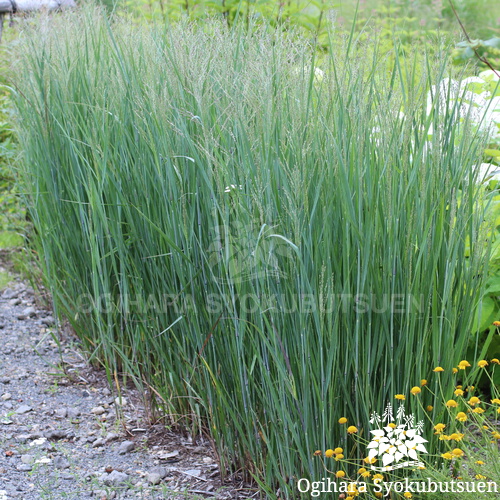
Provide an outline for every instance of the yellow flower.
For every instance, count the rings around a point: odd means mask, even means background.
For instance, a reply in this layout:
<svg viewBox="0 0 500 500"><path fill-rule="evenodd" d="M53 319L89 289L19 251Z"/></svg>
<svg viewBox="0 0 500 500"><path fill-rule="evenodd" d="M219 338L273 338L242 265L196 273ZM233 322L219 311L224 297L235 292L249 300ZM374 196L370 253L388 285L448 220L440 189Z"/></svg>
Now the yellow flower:
<svg viewBox="0 0 500 500"><path fill-rule="evenodd" d="M362 460L367 464L374 464L376 462L376 458L374 457L367 457Z"/></svg>
<svg viewBox="0 0 500 500"><path fill-rule="evenodd" d="M339 424L345 424L347 422L347 418L343 417L341 417L338 421Z"/></svg>
<svg viewBox="0 0 500 500"><path fill-rule="evenodd" d="M329 449L325 451L325 456L328 458L332 457L334 455L334 451L331 449Z"/></svg>
<svg viewBox="0 0 500 500"><path fill-rule="evenodd" d="M410 492L406 492L403 494L404 498L412 499L410 498L412 498L412 494Z"/></svg>
<svg viewBox="0 0 500 500"><path fill-rule="evenodd" d="M454 433L449 436L450 441L451 440L460 441L463 439L464 435L465 434L459 433Z"/></svg>
<svg viewBox="0 0 500 500"><path fill-rule="evenodd" d="M485 360L481 360L477 363L480 368L484 368L484 367L488 366L488 362Z"/></svg>
<svg viewBox="0 0 500 500"><path fill-rule="evenodd" d="M445 459L450 460L454 457L453 456L451 453L447 452L441 455L441 457Z"/></svg>
<svg viewBox="0 0 500 500"><path fill-rule="evenodd" d="M459 397L464 395L464 391L461 389L456 389L454 392L455 396Z"/></svg>
<svg viewBox="0 0 500 500"><path fill-rule="evenodd" d="M377 482L383 481L384 477L382 474L375 474L373 477L373 482L375 483L379 483Z"/></svg>
<svg viewBox="0 0 500 500"><path fill-rule="evenodd" d="M344 455L342 454L336 454L334 458L337 461L342 460L344 457Z"/></svg>
<svg viewBox="0 0 500 500"><path fill-rule="evenodd" d="M493 324L495 326L500 326L500 321L494 321Z"/></svg>
<svg viewBox="0 0 500 500"><path fill-rule="evenodd" d="M398 400L405 400L405 396L401 394L397 394L396 396L395 394L395 398Z"/></svg>
<svg viewBox="0 0 500 500"><path fill-rule="evenodd" d="M458 364L458 368L462 370L464 370L469 367L471 366L469 362L467 360L463 360Z"/></svg>
<svg viewBox="0 0 500 500"><path fill-rule="evenodd" d="M316 450L314 453L315 456L319 456L322 455L322 451L320 450Z"/></svg>
<svg viewBox="0 0 500 500"><path fill-rule="evenodd" d="M479 480L483 480L486 479L486 476L480 474L476 474L478 475L475 475L475 478Z"/></svg>
<svg viewBox="0 0 500 500"><path fill-rule="evenodd" d="M338 447L336 449L335 447L334 453L337 454L342 454L344 450L342 449L344 448Z"/></svg>
<svg viewBox="0 0 500 500"><path fill-rule="evenodd" d="M420 383L422 385L420 386L424 386L427 385L427 381L426 379L422 379Z"/></svg>
<svg viewBox="0 0 500 500"><path fill-rule="evenodd" d="M491 359L491 363L500 364L500 360L496 358L492 358L494 359Z"/></svg>
<svg viewBox="0 0 500 500"><path fill-rule="evenodd" d="M356 483L349 483L347 490L348 495L351 495L358 496L359 494Z"/></svg>
<svg viewBox="0 0 500 500"><path fill-rule="evenodd" d="M416 387L413 387L410 391L412 395L417 395L421 393L421 389L419 387L415 386Z"/></svg>
<svg viewBox="0 0 500 500"><path fill-rule="evenodd" d="M500 433L498 432L494 432L493 434L493 438L497 439L498 441L500 438Z"/></svg>
<svg viewBox="0 0 500 500"><path fill-rule="evenodd" d="M446 402L446 406L451 408L453 407L457 407L458 405L458 403L454 400L449 400Z"/></svg>
<svg viewBox="0 0 500 500"><path fill-rule="evenodd" d="M350 434L357 433L358 431L358 429L354 426L350 426L349 428L348 426L347 432Z"/></svg>
<svg viewBox="0 0 500 500"><path fill-rule="evenodd" d="M476 464L480 465L484 465L484 462L480 460L479 460L475 462Z"/></svg>
<svg viewBox="0 0 500 500"><path fill-rule="evenodd" d="M345 500L354 500L354 497L350 496L347 496Z"/></svg>
<svg viewBox="0 0 500 500"><path fill-rule="evenodd" d="M443 440L442 441L446 440L450 440L450 437L448 435L442 434L441 434L439 438L439 440Z"/></svg>
<svg viewBox="0 0 500 500"><path fill-rule="evenodd" d="M427 411L430 412L433 410L433 406L432 405L428 405L426 408Z"/></svg>
<svg viewBox="0 0 500 500"><path fill-rule="evenodd" d="M451 453L455 456L457 457L461 457L465 454L464 453L461 449L457 448L454 448Z"/></svg>
<svg viewBox="0 0 500 500"><path fill-rule="evenodd" d="M478 397L471 397L469 400L469 404L473 406L477 405L475 404L480 404L480 401Z"/></svg>
<svg viewBox="0 0 500 500"><path fill-rule="evenodd" d="M383 493L378 491L376 493L375 491L375 495L377 498L381 498L383 497Z"/></svg>
<svg viewBox="0 0 500 500"><path fill-rule="evenodd" d="M498 412L500 415L500 408L498 408L497 410L497 414Z"/></svg>
<svg viewBox="0 0 500 500"><path fill-rule="evenodd" d="M367 469L363 467L362 467L358 469L358 474L361 475L365 472L367 471Z"/></svg>
<svg viewBox="0 0 500 500"><path fill-rule="evenodd" d="M432 371L437 372L444 372L444 369L441 367L439 366L433 369L435 370Z"/></svg>
<svg viewBox="0 0 500 500"><path fill-rule="evenodd" d="M500 399L496 398L494 399L492 399L491 402L493 404L500 404Z"/></svg>
<svg viewBox="0 0 500 500"><path fill-rule="evenodd" d="M458 373L458 369L454 367L452 369L452 373L454 374Z"/></svg>
<svg viewBox="0 0 500 500"><path fill-rule="evenodd" d="M461 422L465 422L466 421L468 417L467 416L464 412L459 412L455 418Z"/></svg>
<svg viewBox="0 0 500 500"><path fill-rule="evenodd" d="M337 478L340 478L345 477L346 473L342 470L338 470L340 471L337 471L335 475L336 475Z"/></svg>
<svg viewBox="0 0 500 500"><path fill-rule="evenodd" d="M436 432L436 434L441 434L444 429L445 429L446 425L441 423L439 423L435 425L434 428Z"/></svg>
<svg viewBox="0 0 500 500"><path fill-rule="evenodd" d="M485 412L485 410L479 407L472 409L472 412L476 413L481 414Z"/></svg>
<svg viewBox="0 0 500 500"><path fill-rule="evenodd" d="M367 472L362 473L362 477L365 478L367 478L371 476L371 473L369 471L365 471Z"/></svg>
<svg viewBox="0 0 500 500"><path fill-rule="evenodd" d="M388 428L389 427L393 429L397 427L395 423L392 422L388 424Z"/></svg>
<svg viewBox="0 0 500 500"><path fill-rule="evenodd" d="M465 390L470 392L474 390L475 388L475 386L469 386L466 388L467 389Z"/></svg>

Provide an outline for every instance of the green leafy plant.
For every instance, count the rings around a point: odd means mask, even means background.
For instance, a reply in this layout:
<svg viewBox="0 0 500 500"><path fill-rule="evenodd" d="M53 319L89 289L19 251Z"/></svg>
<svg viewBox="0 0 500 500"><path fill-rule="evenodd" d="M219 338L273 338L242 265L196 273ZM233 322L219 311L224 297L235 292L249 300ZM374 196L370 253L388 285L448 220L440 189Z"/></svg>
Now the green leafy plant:
<svg viewBox="0 0 500 500"><path fill-rule="evenodd" d="M68 318L93 359L105 365L110 381L121 373L152 390L168 424L188 426L194 435L208 431L214 440L223 473L243 468L269 498L297 496L296 479L317 476L322 468L311 453L341 436L336 422L342 415L359 428L366 428L372 411L384 408L386 400L438 365L444 366L443 383L451 380L452 359L460 358L469 342L486 262L483 223L487 193L474 181L482 143L472 124L436 110L450 99L437 94L431 113L426 112L426 91L448 71L443 56L422 66L436 69L421 78L401 79L402 67L411 63L395 56L391 80L379 56L358 63L352 56L364 49L351 36L341 50L326 56L317 72L315 48L301 37L262 29L245 33L217 20L197 25L181 23L166 31L108 18L91 8L51 19L51 29L26 28L17 55L16 77L19 138L24 156L18 178L36 231L33 239L57 313Z"/></svg>

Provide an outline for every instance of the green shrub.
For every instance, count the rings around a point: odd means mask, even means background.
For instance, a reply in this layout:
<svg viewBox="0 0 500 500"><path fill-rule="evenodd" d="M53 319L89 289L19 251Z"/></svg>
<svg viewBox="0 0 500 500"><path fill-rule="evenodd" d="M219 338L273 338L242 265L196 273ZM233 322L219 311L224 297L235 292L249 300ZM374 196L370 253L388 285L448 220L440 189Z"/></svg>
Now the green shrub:
<svg viewBox="0 0 500 500"><path fill-rule="evenodd" d="M23 34L17 66L19 134L24 154L21 182L37 234L35 242L57 312L67 317L95 360L104 364L110 376L121 372L155 394L156 402L169 415L165 423L187 425L195 435L206 429L215 441L223 472L244 467L260 484L268 498L294 496L297 478L321 476L323 469L312 453L332 443L346 444L345 429L336 423L342 416L364 433L371 415L438 365L443 366L442 385L453 389L451 369L467 347L484 269L482 191L475 186L472 165L480 159L481 145L452 112L426 114L426 89L444 77L445 65L430 60L428 79L406 78L407 86L400 85L403 66L413 63L396 58L391 80L385 78L385 62L351 59L354 42L346 39L343 53L331 54L320 71L314 69L314 48L302 39L258 31L244 35L217 21L205 22L204 29L182 23L168 30L138 29L119 21L110 26L100 13L91 10L66 14ZM430 395L422 404L434 404Z"/></svg>

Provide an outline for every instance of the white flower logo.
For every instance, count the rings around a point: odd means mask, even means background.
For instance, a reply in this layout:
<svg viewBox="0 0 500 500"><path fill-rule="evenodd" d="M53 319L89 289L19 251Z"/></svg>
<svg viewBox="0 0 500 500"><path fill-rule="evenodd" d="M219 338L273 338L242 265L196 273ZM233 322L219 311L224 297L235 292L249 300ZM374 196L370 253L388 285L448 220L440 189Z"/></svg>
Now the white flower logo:
<svg viewBox="0 0 500 500"><path fill-rule="evenodd" d="M421 436L423 426L423 422L419 422L415 428L413 428L415 418L411 415L406 416L403 405L398 408L396 423L392 423L393 419L392 408L389 402L387 406L382 419L378 414L374 413L369 423L377 423L379 428L370 432L374 437L367 447L369 451L368 457L372 463L377 459L381 460L383 467L370 466L373 470L382 471L387 471L405 467L424 467L424 465L419 459L417 452L428 453L424 445L428 441ZM380 427L381 422L387 422L393 424ZM400 464L401 460L406 461Z"/></svg>

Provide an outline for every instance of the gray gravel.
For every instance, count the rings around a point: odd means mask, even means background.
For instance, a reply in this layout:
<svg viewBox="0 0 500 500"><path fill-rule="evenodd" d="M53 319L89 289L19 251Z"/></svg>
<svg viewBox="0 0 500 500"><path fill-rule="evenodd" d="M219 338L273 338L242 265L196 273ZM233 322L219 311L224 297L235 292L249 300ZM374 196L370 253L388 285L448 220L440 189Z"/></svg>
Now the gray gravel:
<svg viewBox="0 0 500 500"><path fill-rule="evenodd" d="M36 304L34 291L18 279L0 293L0 362L0 500L15 498L26 500L39 499L162 499L219 499L255 497L256 491L237 481L225 484L221 480L211 447L208 443L168 431L163 424L152 424L144 405L146 396L131 388L121 390L120 398L107 384L105 374L88 366L76 340L67 334L61 340L53 315Z"/></svg>

